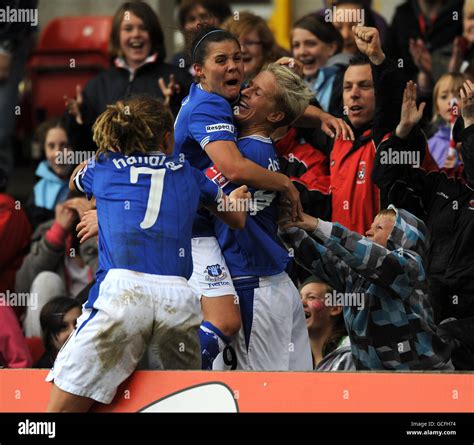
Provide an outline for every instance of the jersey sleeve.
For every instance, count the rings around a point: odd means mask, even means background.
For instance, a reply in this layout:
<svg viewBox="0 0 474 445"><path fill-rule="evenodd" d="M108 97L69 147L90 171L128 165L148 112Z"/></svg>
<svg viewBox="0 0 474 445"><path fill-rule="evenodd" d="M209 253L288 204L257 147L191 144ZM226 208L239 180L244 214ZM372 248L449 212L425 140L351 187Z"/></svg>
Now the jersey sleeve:
<svg viewBox="0 0 474 445"><path fill-rule="evenodd" d="M74 184L76 189L80 192L86 194L87 198L91 199L93 192L93 183L95 171L96 163L96 158L90 158L82 169L79 170L74 178Z"/></svg>
<svg viewBox="0 0 474 445"><path fill-rule="evenodd" d="M189 131L193 139L200 144L203 150L209 142L222 140L236 142L236 131L231 110L229 104L223 102L217 101L205 101L196 106L189 124Z"/></svg>
<svg viewBox="0 0 474 445"><path fill-rule="evenodd" d="M200 171L192 167L192 171L199 188L200 192L200 203L203 205L209 205L218 203L223 196L223 192L221 188L215 183L210 180Z"/></svg>

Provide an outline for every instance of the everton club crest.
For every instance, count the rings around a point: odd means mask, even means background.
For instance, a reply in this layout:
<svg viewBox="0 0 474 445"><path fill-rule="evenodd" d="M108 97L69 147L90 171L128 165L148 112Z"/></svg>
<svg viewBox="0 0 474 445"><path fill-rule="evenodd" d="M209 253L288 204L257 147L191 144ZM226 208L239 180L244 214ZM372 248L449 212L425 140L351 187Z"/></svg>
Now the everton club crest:
<svg viewBox="0 0 474 445"><path fill-rule="evenodd" d="M206 281L214 282L222 280L226 278L227 277L227 273L225 271L225 267L222 266L218 264L214 264L216 265L208 265L205 270L204 272Z"/></svg>

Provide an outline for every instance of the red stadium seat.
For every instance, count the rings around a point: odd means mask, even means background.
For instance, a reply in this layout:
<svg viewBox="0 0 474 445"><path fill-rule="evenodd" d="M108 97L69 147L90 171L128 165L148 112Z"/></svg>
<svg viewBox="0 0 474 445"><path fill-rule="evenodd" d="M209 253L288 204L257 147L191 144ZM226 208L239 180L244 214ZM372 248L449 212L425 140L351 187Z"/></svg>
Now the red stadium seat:
<svg viewBox="0 0 474 445"><path fill-rule="evenodd" d="M94 77L98 72L109 66L108 46L112 24L112 17L79 16L77 17L62 17L56 18L49 22L41 34L36 48L30 58L28 65L28 74L31 84L31 97L33 128L42 121L50 117L61 115L65 109L63 96L74 97L76 85L84 86L90 78Z"/></svg>

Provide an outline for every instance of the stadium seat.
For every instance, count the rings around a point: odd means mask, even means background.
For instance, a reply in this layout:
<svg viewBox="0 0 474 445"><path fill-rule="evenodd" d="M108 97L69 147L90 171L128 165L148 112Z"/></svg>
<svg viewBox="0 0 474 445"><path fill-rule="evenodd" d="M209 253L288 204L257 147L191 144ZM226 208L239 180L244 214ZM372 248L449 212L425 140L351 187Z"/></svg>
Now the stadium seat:
<svg viewBox="0 0 474 445"><path fill-rule="evenodd" d="M61 17L51 20L44 29L40 36L38 43L28 62L28 75L31 87L32 124L33 128L47 118L60 115L65 111L63 96L74 97L76 85L84 86L87 81L103 69L109 67L108 46L112 24L112 17L106 16L79 16L77 17Z"/></svg>

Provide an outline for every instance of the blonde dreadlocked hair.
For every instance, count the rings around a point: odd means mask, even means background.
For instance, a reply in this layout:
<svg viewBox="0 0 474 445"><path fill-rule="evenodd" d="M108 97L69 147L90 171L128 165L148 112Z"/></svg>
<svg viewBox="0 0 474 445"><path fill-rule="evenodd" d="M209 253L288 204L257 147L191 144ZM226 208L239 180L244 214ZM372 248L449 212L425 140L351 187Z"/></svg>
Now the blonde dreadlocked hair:
<svg viewBox="0 0 474 445"><path fill-rule="evenodd" d="M136 96L126 100L121 100L112 105L107 106L106 110L98 117L93 126L93 139L98 147L96 155L97 159L103 152L106 156L109 149L119 150L122 154L127 155L138 152L143 153L160 150L164 147L164 137L167 132L171 133L173 129L173 118L168 108L160 100L147 96Z"/></svg>

